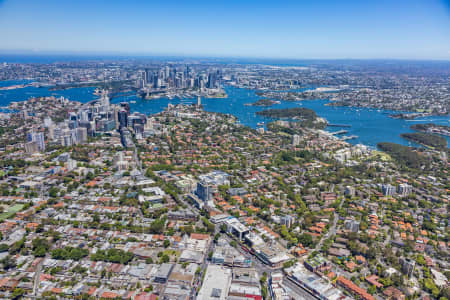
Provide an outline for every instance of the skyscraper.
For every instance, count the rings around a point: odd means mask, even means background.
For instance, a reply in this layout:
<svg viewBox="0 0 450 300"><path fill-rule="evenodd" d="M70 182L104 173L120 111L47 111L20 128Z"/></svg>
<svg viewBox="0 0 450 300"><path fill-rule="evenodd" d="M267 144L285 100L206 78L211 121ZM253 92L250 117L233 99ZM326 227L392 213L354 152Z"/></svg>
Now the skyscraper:
<svg viewBox="0 0 450 300"><path fill-rule="evenodd" d="M158 76L158 74L155 74L153 77L153 88L159 88L160 86L160 80Z"/></svg>
<svg viewBox="0 0 450 300"><path fill-rule="evenodd" d="M209 73L208 76L207 88L211 88L210 89L215 87L215 74L213 73Z"/></svg>
<svg viewBox="0 0 450 300"><path fill-rule="evenodd" d="M170 72L169 66L165 66L165 79L167 80L169 78Z"/></svg>
<svg viewBox="0 0 450 300"><path fill-rule="evenodd" d="M128 125L128 114L126 110L123 109L118 112L119 129L124 128L126 128Z"/></svg>
<svg viewBox="0 0 450 300"><path fill-rule="evenodd" d="M54 133L55 127L55 125L54 124L50 124L49 128L48 126L49 137L52 141L55 137Z"/></svg>
<svg viewBox="0 0 450 300"><path fill-rule="evenodd" d="M109 109L110 101L109 97L106 92L107 91L103 91L100 101L102 106L104 107L106 111Z"/></svg>
<svg viewBox="0 0 450 300"><path fill-rule="evenodd" d="M211 200L212 198L213 190L211 184L208 183L204 181L200 181L199 183L198 181L196 192L197 195L202 201L207 202Z"/></svg>
<svg viewBox="0 0 450 300"><path fill-rule="evenodd" d="M77 142L79 143L83 143L87 142L87 129L83 127L81 127L76 129L76 134Z"/></svg>
<svg viewBox="0 0 450 300"><path fill-rule="evenodd" d="M145 86L150 83L151 83L151 71L150 73L149 69L145 69L144 73L143 74L144 86Z"/></svg>
<svg viewBox="0 0 450 300"><path fill-rule="evenodd" d="M43 132L39 132L34 134L34 141L37 143L39 151L45 151L45 143L44 134Z"/></svg>

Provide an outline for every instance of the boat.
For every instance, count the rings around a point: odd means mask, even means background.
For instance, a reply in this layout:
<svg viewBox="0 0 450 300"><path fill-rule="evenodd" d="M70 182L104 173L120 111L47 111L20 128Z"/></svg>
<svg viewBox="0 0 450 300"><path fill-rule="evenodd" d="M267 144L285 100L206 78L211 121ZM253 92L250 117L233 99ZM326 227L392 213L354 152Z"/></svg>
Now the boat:
<svg viewBox="0 0 450 300"><path fill-rule="evenodd" d="M135 104L136 102L137 101L131 100L130 103Z"/></svg>

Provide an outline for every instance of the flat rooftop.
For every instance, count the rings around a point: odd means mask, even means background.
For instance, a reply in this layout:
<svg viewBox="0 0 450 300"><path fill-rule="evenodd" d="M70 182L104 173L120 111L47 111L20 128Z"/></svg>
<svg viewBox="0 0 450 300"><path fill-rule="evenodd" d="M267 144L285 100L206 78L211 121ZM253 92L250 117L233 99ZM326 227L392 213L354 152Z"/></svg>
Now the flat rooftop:
<svg viewBox="0 0 450 300"><path fill-rule="evenodd" d="M219 300L226 300L228 293L232 274L231 269L220 266L210 264L207 268L203 284L201 288L197 297L198 300L208 300L212 299Z"/></svg>

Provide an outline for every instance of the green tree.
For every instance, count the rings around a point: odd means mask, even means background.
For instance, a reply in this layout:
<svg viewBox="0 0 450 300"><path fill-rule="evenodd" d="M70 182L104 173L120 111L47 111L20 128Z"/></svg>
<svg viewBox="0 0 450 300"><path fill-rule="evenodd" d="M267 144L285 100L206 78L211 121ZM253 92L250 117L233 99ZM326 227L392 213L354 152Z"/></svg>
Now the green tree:
<svg viewBox="0 0 450 300"><path fill-rule="evenodd" d="M24 290L20 288L16 288L11 295L11 299L19 299L25 294L25 290Z"/></svg>
<svg viewBox="0 0 450 300"><path fill-rule="evenodd" d="M372 295L376 293L376 286L372 285L367 289L367 292Z"/></svg>
<svg viewBox="0 0 450 300"><path fill-rule="evenodd" d="M4 269L7 270L12 269L16 267L16 263L12 258L10 255L7 255L1 262L3 266Z"/></svg>
<svg viewBox="0 0 450 300"><path fill-rule="evenodd" d="M32 245L33 255L37 257L44 257L48 251L50 247L50 246L47 240L46 239L38 238L37 238L32 241Z"/></svg>
<svg viewBox="0 0 450 300"><path fill-rule="evenodd" d="M58 189L55 187L51 187L48 192L50 197L56 198L58 195Z"/></svg>
<svg viewBox="0 0 450 300"><path fill-rule="evenodd" d="M166 239L167 240L164 240L163 244L164 248L166 248L170 246L170 241Z"/></svg>
<svg viewBox="0 0 450 300"><path fill-rule="evenodd" d="M170 261L170 257L166 254L163 254L161 258L161 263L168 263Z"/></svg>

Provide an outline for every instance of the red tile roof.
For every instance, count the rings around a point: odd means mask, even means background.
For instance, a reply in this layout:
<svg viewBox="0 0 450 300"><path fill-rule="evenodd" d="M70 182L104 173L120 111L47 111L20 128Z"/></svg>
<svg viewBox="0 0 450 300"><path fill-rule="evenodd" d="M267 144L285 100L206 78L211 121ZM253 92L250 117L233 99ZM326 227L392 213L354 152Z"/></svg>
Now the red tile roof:
<svg viewBox="0 0 450 300"><path fill-rule="evenodd" d="M343 286L347 289L354 293L358 295L363 299L366 300L375 300L375 299L372 295L368 294L366 290L358 286L351 281L344 277L340 276L337 278L337 282Z"/></svg>
<svg viewBox="0 0 450 300"><path fill-rule="evenodd" d="M191 233L190 238L192 239L201 240L205 240L209 239L210 236L207 234L201 234L195 233Z"/></svg>

